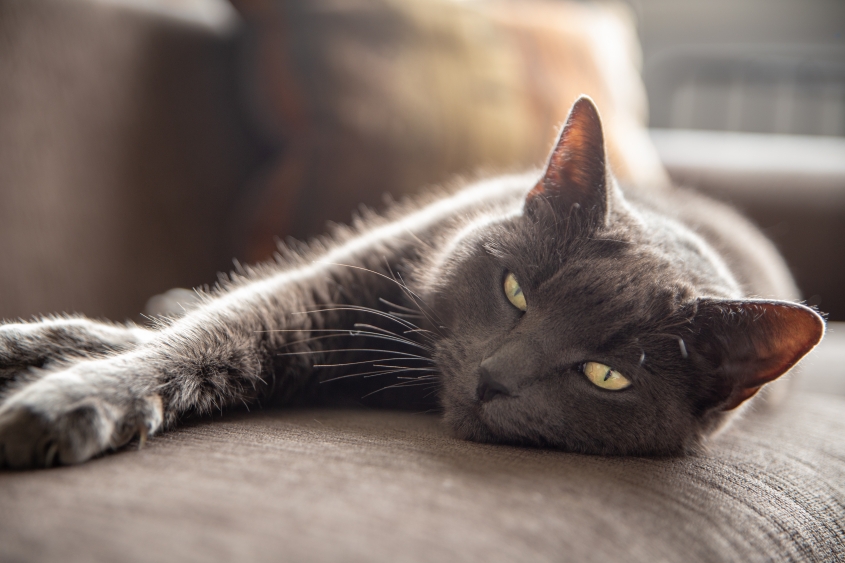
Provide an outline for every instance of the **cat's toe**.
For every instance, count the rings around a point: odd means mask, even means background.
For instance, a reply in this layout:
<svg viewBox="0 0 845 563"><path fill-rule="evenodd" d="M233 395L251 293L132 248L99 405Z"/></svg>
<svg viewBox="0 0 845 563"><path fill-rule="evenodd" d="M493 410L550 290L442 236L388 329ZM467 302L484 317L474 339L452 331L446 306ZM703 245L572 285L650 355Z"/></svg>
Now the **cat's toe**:
<svg viewBox="0 0 845 563"><path fill-rule="evenodd" d="M26 409L11 409L0 414L0 467L15 469L23 469L39 466L46 466L48 457L54 457L56 448L49 440L47 431L48 425L44 418Z"/></svg>
<svg viewBox="0 0 845 563"><path fill-rule="evenodd" d="M68 410L55 417L49 417L26 405L18 405L4 410L0 415L0 453L3 467L14 469L22 469L48 467L58 464L73 464L87 460L103 450L108 442L108 436L111 432L110 425L97 406L93 404L83 404Z"/></svg>
<svg viewBox="0 0 845 563"><path fill-rule="evenodd" d="M81 463L108 450L124 445L137 435L144 437L158 428L161 423L161 399L154 395L136 402L127 408L122 408L98 398L92 397L69 406L42 410L32 404L5 405L0 411L0 467L11 469L29 469Z"/></svg>

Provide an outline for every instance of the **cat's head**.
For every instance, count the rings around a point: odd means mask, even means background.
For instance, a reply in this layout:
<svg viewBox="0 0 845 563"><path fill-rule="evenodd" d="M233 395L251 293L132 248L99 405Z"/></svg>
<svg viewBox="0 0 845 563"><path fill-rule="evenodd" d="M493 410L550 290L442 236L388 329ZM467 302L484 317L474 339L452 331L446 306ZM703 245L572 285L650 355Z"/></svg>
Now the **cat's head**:
<svg viewBox="0 0 845 563"><path fill-rule="evenodd" d="M699 236L668 217L651 214L627 203L607 170L601 123L596 108L587 97L576 102L539 182L527 193L521 213L465 230L430 274L434 287L429 297L433 311L446 332L437 345L435 358L443 374L442 397L446 419L461 436L475 440L556 446L573 451L609 454L666 454L691 450L729 414L766 384L783 374L820 341L825 325L817 313L804 306L787 302L739 299L740 289L717 254Z"/></svg>

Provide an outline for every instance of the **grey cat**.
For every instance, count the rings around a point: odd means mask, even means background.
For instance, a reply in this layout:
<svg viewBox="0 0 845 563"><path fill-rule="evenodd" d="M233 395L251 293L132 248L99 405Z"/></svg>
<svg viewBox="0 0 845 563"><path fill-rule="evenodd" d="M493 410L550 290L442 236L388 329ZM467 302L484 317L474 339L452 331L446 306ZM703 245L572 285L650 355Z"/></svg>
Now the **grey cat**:
<svg viewBox="0 0 845 563"><path fill-rule="evenodd" d="M661 455L694 451L764 385L785 373L823 338L824 321L813 309L792 302L799 294L774 246L734 211L693 192L676 189L648 193L620 188L608 171L601 125L595 105L586 97L576 101L543 172L485 180L439 198L396 207L384 217L368 216L328 237L283 252L276 262L234 273L195 308L152 329L66 317L0 325L0 376L8 388L0 405L0 466L22 468L77 463L175 424L184 414L261 401L306 402L371 395L394 407L439 402L446 422L460 437L481 441L547 446L594 454Z"/></svg>

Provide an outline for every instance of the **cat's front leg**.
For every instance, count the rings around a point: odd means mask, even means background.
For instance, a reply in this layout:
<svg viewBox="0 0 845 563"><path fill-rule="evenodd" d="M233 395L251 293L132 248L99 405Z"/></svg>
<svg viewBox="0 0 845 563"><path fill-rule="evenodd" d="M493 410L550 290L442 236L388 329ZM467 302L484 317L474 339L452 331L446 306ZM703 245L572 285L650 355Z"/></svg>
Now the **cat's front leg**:
<svg viewBox="0 0 845 563"><path fill-rule="evenodd" d="M181 413L191 410L203 412L235 403L247 402L257 397L264 387L261 371L260 347L256 346L253 330L237 331L201 316L176 324L156 335L154 339L127 352L92 360L82 360L56 370L45 370L41 376L21 386L5 398L0 406L0 466L11 468L45 467L55 464L79 463L107 450L122 446L137 435L144 437L157 431L166 422L175 420Z"/></svg>
<svg viewBox="0 0 845 563"><path fill-rule="evenodd" d="M227 406L252 402L276 383L278 388L293 392L311 376L306 364L314 356L278 355L282 347L287 352L311 350L322 341L311 338L311 330L319 320L301 312L314 305L315 293L330 299L330 294L319 289L327 276L319 269L310 275L282 274L245 284L221 295L154 333L149 340L127 351L59 366L17 387L0 401L0 465L12 468L42 467L57 463L78 463L129 441L133 436L150 434L175 421L185 412L207 412ZM328 316L342 313L325 313L320 320L328 322Z"/></svg>
<svg viewBox="0 0 845 563"><path fill-rule="evenodd" d="M100 322L77 316L63 316L43 319L39 321L0 324L0 388L24 374L36 377L46 372L31 369L48 367L117 352L125 351L149 340L155 334L151 330L132 324L125 325Z"/></svg>
<svg viewBox="0 0 845 563"><path fill-rule="evenodd" d="M234 405L247 404L267 395L291 397L316 380L312 365L325 354L384 352L360 345L361 334L382 338L379 349L399 345L408 338L393 338L376 326L385 316L376 309L382 298L393 303L402 302L404 286L390 277L393 265L379 271L405 239L390 232L369 238L365 247L357 239L307 263L285 270L266 266L238 278L224 290L203 297L201 304L159 330L149 331L149 338L125 351L65 364L60 362L16 387L0 400L0 467L23 468L80 462L130 441L134 435L144 436L176 422L183 413L204 413ZM359 326L373 327L373 331L349 330Z"/></svg>
<svg viewBox="0 0 845 563"><path fill-rule="evenodd" d="M45 467L55 464L79 463L107 450L122 446L137 435L144 437L155 432L167 421L173 422L180 414L191 410L203 412L256 398L264 386L258 349L248 336L242 339L237 331L228 332L226 327L216 323L205 326L195 318L164 331L150 342L127 352L93 360L82 360L54 371L46 370L40 377L21 386L5 398L0 406L0 465L11 468Z"/></svg>

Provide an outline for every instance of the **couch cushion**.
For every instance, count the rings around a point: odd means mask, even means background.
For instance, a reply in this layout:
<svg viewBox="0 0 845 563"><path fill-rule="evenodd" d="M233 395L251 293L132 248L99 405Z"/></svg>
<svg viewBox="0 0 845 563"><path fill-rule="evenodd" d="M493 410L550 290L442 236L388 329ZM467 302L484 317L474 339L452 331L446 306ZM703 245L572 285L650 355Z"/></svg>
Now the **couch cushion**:
<svg viewBox="0 0 845 563"><path fill-rule="evenodd" d="M244 229L251 233L244 255L248 262L266 258L276 251L275 235L309 236L324 233L326 221L349 222L351 212L362 203L379 208L386 192L397 198L419 193L425 186L454 183L455 174L471 176L527 169L541 164L573 102L581 93L592 96L601 110L610 163L620 181L648 186L665 184L667 177L645 132L645 96L637 65L639 52L632 14L617 6L554 1L467 3L444 0L233 0L244 17L250 40L245 64L251 112L257 126L267 133L279 150L277 160L256 183L244 214Z"/></svg>
<svg viewBox="0 0 845 563"><path fill-rule="evenodd" d="M832 561L845 557L845 398L801 393L775 413L759 413L734 426L703 455L665 459L605 458L552 451L476 444L453 438L435 416L377 411L272 411L231 414L215 420L201 419L154 439L142 451L129 450L80 466L33 472L0 474L0 560L125 561L336 561L551 560L596 561Z"/></svg>

